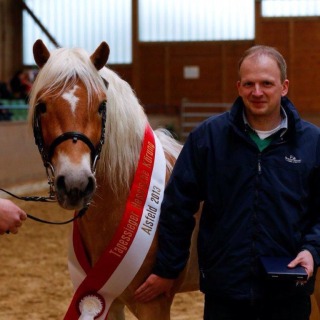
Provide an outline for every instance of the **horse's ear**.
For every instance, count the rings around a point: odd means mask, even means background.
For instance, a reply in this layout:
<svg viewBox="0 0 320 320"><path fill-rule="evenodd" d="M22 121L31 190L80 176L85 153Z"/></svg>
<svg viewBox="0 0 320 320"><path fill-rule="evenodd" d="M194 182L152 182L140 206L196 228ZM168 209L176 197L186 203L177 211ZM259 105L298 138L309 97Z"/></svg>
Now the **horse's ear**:
<svg viewBox="0 0 320 320"><path fill-rule="evenodd" d="M104 67L107 62L109 55L110 50L108 45L106 42L102 42L99 46L90 57L90 59L96 68L98 70L99 70Z"/></svg>
<svg viewBox="0 0 320 320"><path fill-rule="evenodd" d="M42 40L39 39L34 43L33 48L33 53L36 64L40 67L38 68L42 68L48 60L50 56L50 53L47 48L42 41Z"/></svg>

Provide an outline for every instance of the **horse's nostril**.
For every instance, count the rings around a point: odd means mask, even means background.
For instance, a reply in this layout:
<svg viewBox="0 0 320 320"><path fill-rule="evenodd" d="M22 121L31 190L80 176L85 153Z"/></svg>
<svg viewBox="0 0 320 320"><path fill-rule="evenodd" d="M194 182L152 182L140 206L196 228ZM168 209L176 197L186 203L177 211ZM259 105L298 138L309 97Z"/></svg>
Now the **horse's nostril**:
<svg viewBox="0 0 320 320"><path fill-rule="evenodd" d="M88 194L86 195L90 194L94 191L95 187L95 181L93 177L89 177L88 179L88 183L85 191L85 194Z"/></svg>
<svg viewBox="0 0 320 320"><path fill-rule="evenodd" d="M59 176L56 183L56 186L58 190L66 190L65 179L65 177L63 176Z"/></svg>

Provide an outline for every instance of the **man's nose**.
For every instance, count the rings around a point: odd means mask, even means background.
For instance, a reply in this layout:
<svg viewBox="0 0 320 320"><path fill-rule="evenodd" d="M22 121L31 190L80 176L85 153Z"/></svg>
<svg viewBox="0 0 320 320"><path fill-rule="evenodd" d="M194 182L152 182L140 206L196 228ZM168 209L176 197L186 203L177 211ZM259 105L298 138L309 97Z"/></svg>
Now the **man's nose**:
<svg viewBox="0 0 320 320"><path fill-rule="evenodd" d="M259 84L255 84L253 88L253 90L252 94L256 96L261 96L263 93L261 88Z"/></svg>

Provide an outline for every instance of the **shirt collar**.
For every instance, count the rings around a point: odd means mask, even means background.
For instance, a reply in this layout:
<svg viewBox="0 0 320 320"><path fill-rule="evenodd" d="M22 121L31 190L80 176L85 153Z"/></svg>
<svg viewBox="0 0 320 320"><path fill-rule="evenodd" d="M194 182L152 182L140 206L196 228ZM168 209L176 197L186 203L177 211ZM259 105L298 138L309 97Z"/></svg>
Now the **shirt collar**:
<svg viewBox="0 0 320 320"><path fill-rule="evenodd" d="M281 134L281 136L285 133L288 128L288 118L285 109L281 106L280 112L281 114L281 122L278 128L277 132L281 130L283 130L283 132ZM243 119L245 126L250 128L251 130L255 131L255 129L253 129L249 123L245 114L245 112L243 109L242 113Z"/></svg>

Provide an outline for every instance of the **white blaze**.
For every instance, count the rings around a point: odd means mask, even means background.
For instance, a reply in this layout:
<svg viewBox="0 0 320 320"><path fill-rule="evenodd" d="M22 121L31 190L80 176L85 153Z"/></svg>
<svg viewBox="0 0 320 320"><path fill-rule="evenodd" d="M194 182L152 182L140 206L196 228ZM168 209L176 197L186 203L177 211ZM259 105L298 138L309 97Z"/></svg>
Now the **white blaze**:
<svg viewBox="0 0 320 320"><path fill-rule="evenodd" d="M75 95L75 91L76 91L78 87L76 84L72 89L67 92L65 92L62 96L65 100L69 102L71 107L72 112L75 113L76 108L79 98Z"/></svg>
<svg viewBox="0 0 320 320"><path fill-rule="evenodd" d="M74 188L78 188L84 190L88 183L88 177L92 176L90 164L90 154L88 153L83 154L78 164L73 163L68 155L64 153L59 153L58 161L56 166L56 170L57 176L65 176L65 182L67 190Z"/></svg>

